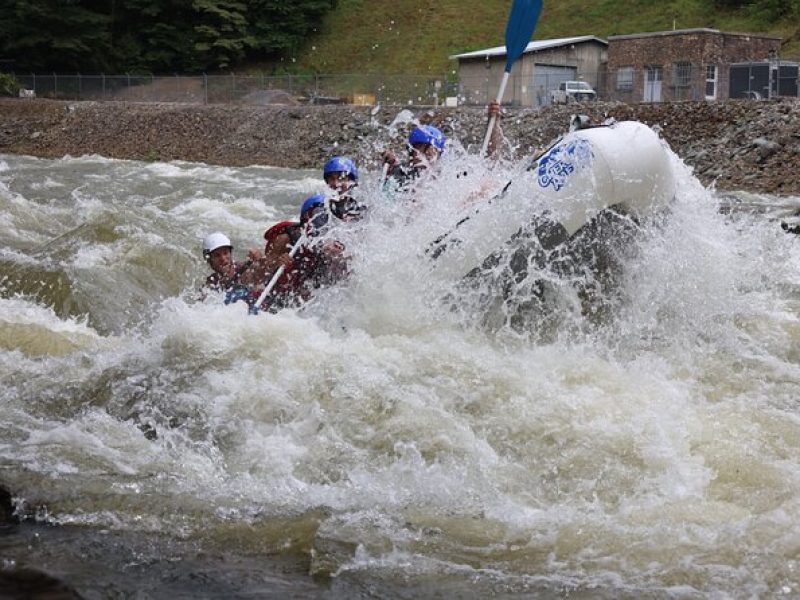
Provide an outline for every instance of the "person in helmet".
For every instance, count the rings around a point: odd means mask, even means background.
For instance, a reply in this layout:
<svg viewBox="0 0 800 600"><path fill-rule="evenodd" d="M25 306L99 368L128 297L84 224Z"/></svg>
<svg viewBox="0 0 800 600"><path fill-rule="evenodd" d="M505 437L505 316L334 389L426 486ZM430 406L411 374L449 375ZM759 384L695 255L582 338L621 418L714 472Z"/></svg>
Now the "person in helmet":
<svg viewBox="0 0 800 600"><path fill-rule="evenodd" d="M394 190L404 191L408 189L413 181L417 179L438 161L440 155L444 152L446 144L446 138L441 130L431 125L419 125L412 130L407 141L409 152L409 161L405 164L401 164L394 152L390 150L385 151L382 156L386 175L385 181L394 183Z"/></svg>
<svg viewBox="0 0 800 600"><path fill-rule="evenodd" d="M291 255L292 249L302 237L302 228L299 222L293 221L282 221L268 228L264 234L265 243L264 260L267 269L274 275L282 266L283 270L271 292L265 299L259 309L264 310L276 311L280 309L298 305L303 301L308 299L308 292L300 265L300 254ZM263 286L259 290L259 296Z"/></svg>
<svg viewBox="0 0 800 600"><path fill-rule="evenodd" d="M300 213L300 224L309 236L315 236L325 232L329 224L330 215L326 205L326 196L320 192L306 198L301 206Z"/></svg>
<svg viewBox="0 0 800 600"><path fill-rule="evenodd" d="M247 300L252 297L255 287L261 284L269 275L269 270L260 251L256 249L249 251L247 261L239 262L235 261L233 255L233 246L228 236L220 232L215 232L205 236L202 243L204 258L213 271L206 279L204 288L213 291L221 291L226 293L226 302L235 301L241 299Z"/></svg>
<svg viewBox="0 0 800 600"><path fill-rule="evenodd" d="M444 151L446 143L446 139L442 131L431 125L419 125L413 129L408 138L408 144L410 148L410 164L415 168L424 168L435 163Z"/></svg>
<svg viewBox="0 0 800 600"><path fill-rule="evenodd" d="M420 177L426 170L430 170L436 163L445 150L447 140L442 131L435 126L422 124L415 127L411 132L408 139L409 160L407 165L401 165L395 154L390 150L384 152L382 157L386 166L387 180L391 179L395 181L397 189L404 189L408 187L410 182ZM494 156L499 150L503 134L499 124L501 113L501 108L499 104L493 101L489 105L487 113L489 119L495 117L495 124L491 133L488 151L490 156Z"/></svg>
<svg viewBox="0 0 800 600"><path fill-rule="evenodd" d="M399 188L405 188L409 182L417 178L427 169L435 164L445 149L446 143L446 138L442 131L433 125L419 125L412 130L407 141L409 152L409 162L405 165L401 164L394 153L390 150L384 153L383 158L388 168L387 177L395 180Z"/></svg>
<svg viewBox="0 0 800 600"><path fill-rule="evenodd" d="M323 177L327 185L333 190L340 194L346 193L357 184L359 176L358 170L354 161L350 158L340 156L336 156L328 160L323 167Z"/></svg>
<svg viewBox="0 0 800 600"><path fill-rule="evenodd" d="M235 263L233 257L233 246L228 236L220 232L215 232L203 237L203 256L213 271L206 279L206 287L212 290L219 291L226 290L238 282L244 270L244 265Z"/></svg>
<svg viewBox="0 0 800 600"><path fill-rule="evenodd" d="M331 199L329 206L331 214L344 221L353 221L362 218L365 207L354 198L353 191L358 184L359 173L355 163L351 158L336 156L326 162L323 169L323 177L329 188L335 192L335 197Z"/></svg>
<svg viewBox="0 0 800 600"><path fill-rule="evenodd" d="M332 239L326 239L331 224L329 211L324 194L318 193L309 197L303 202L300 212L300 224L310 242L299 251L298 268L307 287L318 287L331 284L345 276L347 272L347 259L344 253L345 247L339 242ZM318 236L323 239L315 240Z"/></svg>

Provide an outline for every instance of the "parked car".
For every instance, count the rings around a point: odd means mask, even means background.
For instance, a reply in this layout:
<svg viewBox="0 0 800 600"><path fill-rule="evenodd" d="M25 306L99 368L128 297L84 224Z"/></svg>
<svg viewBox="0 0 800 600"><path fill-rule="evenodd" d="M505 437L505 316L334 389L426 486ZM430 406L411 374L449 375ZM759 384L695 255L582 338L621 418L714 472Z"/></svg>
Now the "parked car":
<svg viewBox="0 0 800 600"><path fill-rule="evenodd" d="M559 88L550 92L551 98L551 102L555 104L559 103L564 104L571 102L578 102L594 100L597 98L597 94L593 88L587 83L583 81L564 81L559 84Z"/></svg>

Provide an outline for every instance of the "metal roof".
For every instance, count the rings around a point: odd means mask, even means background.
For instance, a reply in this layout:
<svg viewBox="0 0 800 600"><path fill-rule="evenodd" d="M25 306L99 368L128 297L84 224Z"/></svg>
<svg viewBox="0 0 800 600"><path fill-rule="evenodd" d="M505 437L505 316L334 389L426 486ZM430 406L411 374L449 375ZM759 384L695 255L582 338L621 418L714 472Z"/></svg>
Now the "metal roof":
<svg viewBox="0 0 800 600"><path fill-rule="evenodd" d="M573 37L532 41L527 45L523 53L527 53L539 51L582 42L595 41L608 45L606 41L596 36L589 35ZM450 56L449 59L476 58L502 56L506 55L506 46L499 46Z"/></svg>

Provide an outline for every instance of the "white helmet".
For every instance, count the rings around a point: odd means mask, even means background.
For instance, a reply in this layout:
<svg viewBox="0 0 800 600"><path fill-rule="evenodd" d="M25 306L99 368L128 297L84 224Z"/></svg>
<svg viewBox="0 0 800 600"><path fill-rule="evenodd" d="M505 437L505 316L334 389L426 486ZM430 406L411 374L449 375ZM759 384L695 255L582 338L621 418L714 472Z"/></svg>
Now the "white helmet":
<svg viewBox="0 0 800 600"><path fill-rule="evenodd" d="M207 235L203 240L203 257L207 260L211 252L219 248L224 247L233 248L230 240L224 233L216 232Z"/></svg>

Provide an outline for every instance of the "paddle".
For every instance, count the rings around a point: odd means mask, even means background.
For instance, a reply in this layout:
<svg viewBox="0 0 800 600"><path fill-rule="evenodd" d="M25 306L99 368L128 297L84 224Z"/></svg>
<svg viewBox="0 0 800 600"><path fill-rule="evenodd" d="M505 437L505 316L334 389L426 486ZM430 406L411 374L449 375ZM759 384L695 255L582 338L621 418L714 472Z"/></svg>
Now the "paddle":
<svg viewBox="0 0 800 600"><path fill-rule="evenodd" d="M505 69L496 100L500 105L514 63L522 54L530 41L538 21L542 6L543 0L514 0L511 9L505 35L505 44L507 59ZM481 158L486 155L490 137L497 117L493 115L490 120L480 154Z"/></svg>
<svg viewBox="0 0 800 600"><path fill-rule="evenodd" d="M282 276L286 269L285 265L281 265L273 275L269 282L253 305L253 312L257 312L264 301L271 292L277 283L278 279ZM298 251L306 241L306 236L304 233L292 247L289 252L289 257L293 258Z"/></svg>

